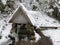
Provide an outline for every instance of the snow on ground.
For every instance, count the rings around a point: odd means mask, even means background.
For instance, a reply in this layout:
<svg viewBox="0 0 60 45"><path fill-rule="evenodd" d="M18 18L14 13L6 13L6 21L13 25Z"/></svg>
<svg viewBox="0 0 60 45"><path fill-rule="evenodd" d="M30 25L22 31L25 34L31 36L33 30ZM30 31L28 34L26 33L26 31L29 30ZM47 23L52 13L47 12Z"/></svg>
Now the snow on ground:
<svg viewBox="0 0 60 45"><path fill-rule="evenodd" d="M12 25L10 24L6 24L3 19L2 21L1 19L0 24L0 34L2 37L0 40L0 45L3 45L7 44L8 40L9 40L8 36L10 33L10 29L11 31ZM7 38L6 39L6 37L7 37Z"/></svg>
<svg viewBox="0 0 60 45"><path fill-rule="evenodd" d="M42 31L44 35L45 35L51 38L53 42L53 45L60 45L60 29L50 29Z"/></svg>
<svg viewBox="0 0 60 45"><path fill-rule="evenodd" d="M36 42L41 38L38 33L37 34L34 30L36 39L35 42Z"/></svg>

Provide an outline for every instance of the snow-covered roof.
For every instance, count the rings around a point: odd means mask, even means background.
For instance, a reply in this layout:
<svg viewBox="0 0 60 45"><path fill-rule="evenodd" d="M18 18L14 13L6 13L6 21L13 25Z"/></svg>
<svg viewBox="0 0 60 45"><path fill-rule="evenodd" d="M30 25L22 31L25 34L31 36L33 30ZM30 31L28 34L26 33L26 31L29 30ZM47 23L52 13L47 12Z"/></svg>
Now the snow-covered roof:
<svg viewBox="0 0 60 45"><path fill-rule="evenodd" d="M19 8L21 9L22 9L24 14L26 15L24 16L28 16L27 17L32 24L33 25L38 27L42 26L49 27L54 27L52 26L57 27L59 27L60 25L59 21L58 21L55 19L51 17L50 17L44 13L40 11L30 11L25 8L23 4L20 3L19 5L21 5L19 7L16 11L15 12L17 11L18 12L17 10L19 10ZM14 15L14 13L10 20L11 21Z"/></svg>
<svg viewBox="0 0 60 45"><path fill-rule="evenodd" d="M33 11L29 11L29 13L28 13L30 17L30 14L32 18L33 16L35 23L34 21L34 25L40 27L38 26L47 27L60 27L60 25L59 21L51 17L50 17L44 13L40 11L41 12ZM32 23L33 23L33 22L32 21Z"/></svg>

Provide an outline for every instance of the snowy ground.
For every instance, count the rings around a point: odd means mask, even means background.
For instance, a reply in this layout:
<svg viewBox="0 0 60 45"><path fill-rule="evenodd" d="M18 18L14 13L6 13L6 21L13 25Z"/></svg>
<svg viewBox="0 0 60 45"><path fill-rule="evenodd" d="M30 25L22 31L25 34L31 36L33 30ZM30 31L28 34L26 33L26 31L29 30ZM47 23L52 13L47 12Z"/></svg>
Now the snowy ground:
<svg viewBox="0 0 60 45"><path fill-rule="evenodd" d="M45 36L50 37L51 41L52 39L53 45L60 45L60 28L56 29L52 29L44 30L42 32ZM35 38L36 36L36 41L41 38L37 33L34 34L36 34Z"/></svg>
<svg viewBox="0 0 60 45"><path fill-rule="evenodd" d="M45 35L51 38L53 42L54 45L60 45L60 28L56 29L52 29L44 30L42 31L44 35ZM11 27L10 29L11 25L8 25L5 30L2 31L2 39L0 39L0 45L7 45L8 41L9 38L6 38L7 35L8 37ZM38 37L36 39L37 41L39 37L38 34L34 33L37 35L34 37Z"/></svg>
<svg viewBox="0 0 60 45"><path fill-rule="evenodd" d="M54 45L60 45L60 29L51 29L43 31L42 30L43 34L44 34L52 39Z"/></svg>
<svg viewBox="0 0 60 45"><path fill-rule="evenodd" d="M7 45L7 44L9 41L8 35L10 34L10 31L12 27L11 24L5 24L4 21L1 21L0 24L1 25L0 30L0 34L2 37L0 40L0 45Z"/></svg>

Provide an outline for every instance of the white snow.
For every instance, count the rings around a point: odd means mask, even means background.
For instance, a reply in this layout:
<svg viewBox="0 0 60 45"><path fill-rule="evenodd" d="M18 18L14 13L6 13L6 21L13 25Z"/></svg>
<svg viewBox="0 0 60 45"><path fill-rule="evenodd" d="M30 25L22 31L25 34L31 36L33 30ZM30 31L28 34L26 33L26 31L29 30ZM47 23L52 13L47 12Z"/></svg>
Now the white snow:
<svg viewBox="0 0 60 45"><path fill-rule="evenodd" d="M2 38L0 40L0 45L4 45L7 44L8 40L9 40L8 36L10 33L11 27L12 29L12 24L8 24L8 22L6 27L6 24L3 19L2 21L1 19L0 23L1 27L0 25L0 35L2 35ZM4 29L3 27L4 25ZM7 37L7 38L6 39L6 37Z"/></svg>
<svg viewBox="0 0 60 45"><path fill-rule="evenodd" d="M44 35L45 35L51 38L53 42L53 45L60 45L60 29L47 29L49 30L42 31Z"/></svg>
<svg viewBox="0 0 60 45"><path fill-rule="evenodd" d="M38 33L37 34L34 30L35 34L35 38L36 38L35 42L36 42L41 38Z"/></svg>
<svg viewBox="0 0 60 45"><path fill-rule="evenodd" d="M35 11L29 11L28 14L28 16L32 16L28 18L31 18L29 19L33 18L35 22L32 22L32 19L31 22L35 24L33 25L40 27L38 26L43 26L48 27L49 26L54 27L52 26L59 27L60 27L60 24L58 20L57 22L57 20L53 18L48 16L45 14L41 12Z"/></svg>

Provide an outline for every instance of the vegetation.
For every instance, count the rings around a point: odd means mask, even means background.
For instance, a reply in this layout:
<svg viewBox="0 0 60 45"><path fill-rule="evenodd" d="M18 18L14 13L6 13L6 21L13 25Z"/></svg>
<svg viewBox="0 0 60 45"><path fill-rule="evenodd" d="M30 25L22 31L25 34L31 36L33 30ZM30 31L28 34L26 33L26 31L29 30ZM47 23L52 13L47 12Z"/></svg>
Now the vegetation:
<svg viewBox="0 0 60 45"><path fill-rule="evenodd" d="M5 13L9 13L13 11L14 9L14 1L8 0L7 0L5 6L2 1L3 0L0 0L0 10L1 14Z"/></svg>

